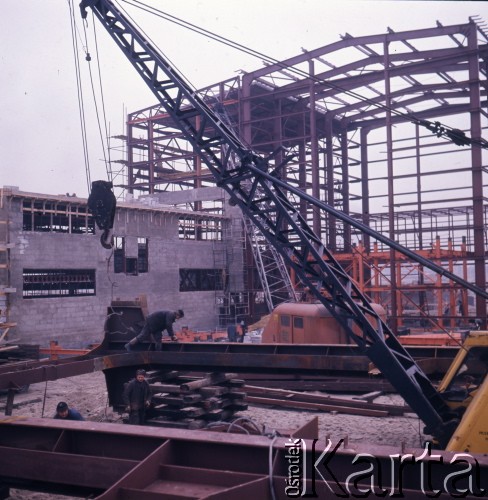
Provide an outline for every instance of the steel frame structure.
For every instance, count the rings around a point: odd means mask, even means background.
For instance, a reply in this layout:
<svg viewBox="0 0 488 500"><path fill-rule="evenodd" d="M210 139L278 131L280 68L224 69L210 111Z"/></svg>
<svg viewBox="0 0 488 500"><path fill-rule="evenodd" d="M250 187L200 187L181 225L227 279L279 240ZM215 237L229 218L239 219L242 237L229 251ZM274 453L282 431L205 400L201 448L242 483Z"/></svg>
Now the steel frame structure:
<svg viewBox="0 0 488 500"><path fill-rule="evenodd" d="M434 435L442 443L447 442L457 424L444 400L425 374L399 342L396 336L357 285L339 264L320 236L320 226L315 233L316 219L309 225L300 207L308 204L343 222L346 234L354 228L380 241L391 249L392 255L397 251L435 272L465 286L476 294L478 304L484 304L488 295L483 286L475 285L425 259L348 215L349 210L338 211L332 203L322 202L313 189L311 196L302 188L294 186L292 179L283 180L283 171L296 155L289 153L294 144L286 144L286 148L274 149L267 154L253 149L237 135L231 126L223 122L218 113L193 89L160 52L129 20L120 9L109 0L84 0L80 5L82 17L86 19L88 6L171 118L175 128L180 130L184 139L192 146L212 174L216 184L227 192L231 204L236 205L249 217L284 260L296 273L304 287L327 309L348 335L382 372L426 425L426 432ZM480 131L473 135L472 150L481 156L482 140ZM386 110L387 123L392 123L393 103L389 101ZM330 79L317 81L323 91L331 88ZM417 125L427 123L424 116L414 118ZM457 129L455 136L458 141L463 132ZM313 115L317 106L314 101L310 107ZM325 153L333 154L332 143ZM244 141L249 137L244 126ZM293 200L300 201L296 207ZM245 86L242 95L246 97ZM384 112L385 104L380 109Z"/></svg>
<svg viewBox="0 0 488 500"><path fill-rule="evenodd" d="M468 23L395 33L390 27L385 34L357 37L346 34L336 42L219 83L201 90L199 94L209 107L217 111L224 109L238 135L254 151L265 156L284 147L297 153L281 170L281 178L307 193L416 251L427 251L440 237L443 248L448 248L448 239L456 248L464 241L467 248L463 263L468 266L469 279L482 289L486 287L485 259L487 243L484 229L487 219L485 196L486 174L486 157L482 146L459 147L443 134L438 137L432 133L434 120L466 132L474 141L482 141L482 132L486 125L486 104L487 34L478 19L470 18ZM125 187L131 192L153 192L185 189L209 185L211 174L203 166L198 153L159 105L129 114L127 124L128 158L128 181ZM304 200L289 194L290 201L332 252L349 254L360 241L368 254L374 250L371 238L330 214L325 216ZM405 285L396 257L391 251L385 262L388 278L382 289L390 295L391 326L395 332L404 320L401 290ZM477 317L486 323L486 306L483 299L477 298L466 319ZM441 296L434 310L444 310L442 302L452 300ZM418 276L419 296L428 291ZM432 321L441 321L437 312L430 315ZM364 273L370 277L373 271L365 265ZM380 251L390 251L379 242ZM442 287L452 283L444 278ZM365 286L366 294L375 291Z"/></svg>

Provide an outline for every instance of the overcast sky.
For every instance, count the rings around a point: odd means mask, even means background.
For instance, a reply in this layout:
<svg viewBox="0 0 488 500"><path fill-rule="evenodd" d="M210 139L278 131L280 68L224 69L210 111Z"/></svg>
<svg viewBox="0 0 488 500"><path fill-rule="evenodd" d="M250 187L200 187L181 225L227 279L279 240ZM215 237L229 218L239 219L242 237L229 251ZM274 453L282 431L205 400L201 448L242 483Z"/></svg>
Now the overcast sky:
<svg viewBox="0 0 488 500"><path fill-rule="evenodd" d="M87 196L87 184L83 152L70 21L70 0L1 0L0 32L0 186L17 185L21 190L48 194L75 193L79 196ZM403 1L260 0L144 0L159 9L247 46L276 59L282 59L301 53L302 48L313 49L336 41L346 32L354 36L385 33L388 27L398 31L435 27L437 19L444 25L467 23L469 16L478 15L488 22L488 2L450 1ZM241 69L250 71L262 66L261 61L126 5L122 2L132 16L197 89L231 77ZM93 72L97 47L100 59L106 114L112 136L125 133L124 120L126 113L147 107L155 103L155 99L135 71L98 23L96 23L98 47L90 42ZM80 53L81 58L91 179L106 179L103 155L84 55ZM75 14L81 40L84 35L76 0ZM89 15L88 30L93 33L93 21ZM114 140L113 147L121 143Z"/></svg>

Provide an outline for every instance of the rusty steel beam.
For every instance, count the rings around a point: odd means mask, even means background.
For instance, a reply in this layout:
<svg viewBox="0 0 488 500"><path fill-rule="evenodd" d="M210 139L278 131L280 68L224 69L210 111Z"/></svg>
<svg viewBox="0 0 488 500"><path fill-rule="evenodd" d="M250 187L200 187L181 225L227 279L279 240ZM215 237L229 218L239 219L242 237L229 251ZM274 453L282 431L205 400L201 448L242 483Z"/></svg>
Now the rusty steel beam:
<svg viewBox="0 0 488 500"><path fill-rule="evenodd" d="M5 365L0 368L0 390L7 389L19 389L29 384L75 376L105 369L103 358L92 358L88 356L83 356L54 361L50 360L36 362L20 363L14 363Z"/></svg>
<svg viewBox="0 0 488 500"><path fill-rule="evenodd" d="M284 374L323 375L353 373L367 375L370 364L369 359L359 353L357 347L348 345L245 344L233 343L163 343L161 352L148 351L150 344L140 344L140 350L127 353L123 349L121 341L114 346L110 345L110 349L100 347L83 356L54 360L31 361L8 364L0 367L0 389L19 388L29 384L69 377L102 370L107 374L116 370L131 371L138 366L150 366L167 370L188 370L209 372L213 371L262 374ZM442 373L454 356L458 347L408 347L408 351L417 359L429 358L430 369Z"/></svg>
<svg viewBox="0 0 488 500"><path fill-rule="evenodd" d="M186 498L247 500L252 495L256 498L288 498L286 489L294 475L302 491L318 498L332 498L339 493L358 492L373 485L374 491L407 498L423 498L439 489L439 499L460 493L467 498L485 495L488 488L488 457L481 455L456 454L437 450L357 444L350 444L346 437L334 436L331 441L234 434L228 434L91 422L81 422L28 418L23 419L3 418L0 422L0 481L4 486L56 493L61 492L79 496L96 496L101 500L114 500L118 498L136 498L140 500L160 498L182 499ZM370 465L375 471L370 476L365 472Z"/></svg>
<svg viewBox="0 0 488 500"><path fill-rule="evenodd" d="M387 393L396 392L389 382L383 378L373 378L369 377L351 376L345 374L336 376L307 376L297 375L247 374L245 373L241 375L247 383L257 385L268 388L274 388L299 391L319 391L349 393L364 393L378 390Z"/></svg>
<svg viewBox="0 0 488 500"><path fill-rule="evenodd" d="M296 409L309 410L320 412L327 412L334 411L341 413L365 416L374 417L385 417L389 416L388 411L376 409L355 408L348 406L342 406L337 403L322 403L294 400L290 400L276 397L260 396L248 396L246 398L246 403L261 405Z"/></svg>
<svg viewBox="0 0 488 500"><path fill-rule="evenodd" d="M286 390L246 385L245 390L247 396L246 402L251 403L281 406L297 408L312 409L323 411L337 411L340 413L346 413L359 415L376 416L402 415L413 412L407 405L382 404L353 399L340 398L322 394L311 394Z"/></svg>
<svg viewBox="0 0 488 500"><path fill-rule="evenodd" d="M57 343L59 342L51 340L48 348L40 348L39 350L40 354L48 355L50 359L55 360L59 359L60 357L73 356L80 356L88 354L90 351L90 349L76 349L64 348Z"/></svg>

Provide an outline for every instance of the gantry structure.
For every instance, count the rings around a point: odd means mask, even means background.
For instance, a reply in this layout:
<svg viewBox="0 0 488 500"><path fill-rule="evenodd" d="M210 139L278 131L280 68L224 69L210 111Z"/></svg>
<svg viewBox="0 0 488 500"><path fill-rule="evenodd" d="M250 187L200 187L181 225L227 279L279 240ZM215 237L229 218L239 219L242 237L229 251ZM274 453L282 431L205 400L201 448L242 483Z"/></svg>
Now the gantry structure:
<svg viewBox="0 0 488 500"><path fill-rule="evenodd" d="M385 33L359 37L346 33L332 44L303 52L287 60L266 63L255 71L242 74L198 91L208 104L258 155L272 156L277 165L284 163L280 173L281 178L407 247L431 259L482 288L486 288L486 207L485 196L487 143L482 139L486 128L488 35L481 18L471 17L466 23L400 32L388 28ZM434 276L361 232L300 200L296 202L302 214L329 249L335 253L366 293L385 306L394 330L402 326L451 328L465 325L475 317L486 323L486 300L477 297L441 277ZM159 105L130 113L127 122L127 178L123 185L130 193L149 194L213 186L212 176ZM222 210L223 202L210 207L196 201L192 206L196 210Z"/></svg>

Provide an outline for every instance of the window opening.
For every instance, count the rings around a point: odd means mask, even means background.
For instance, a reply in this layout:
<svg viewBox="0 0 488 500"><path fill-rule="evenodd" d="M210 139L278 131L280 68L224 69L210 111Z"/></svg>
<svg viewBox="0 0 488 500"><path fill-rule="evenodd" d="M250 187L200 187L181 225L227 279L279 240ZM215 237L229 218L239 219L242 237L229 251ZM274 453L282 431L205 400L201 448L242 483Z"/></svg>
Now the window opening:
<svg viewBox="0 0 488 500"><path fill-rule="evenodd" d="M289 327L290 325L290 316L286 315L282 315L280 319L281 326L284 326Z"/></svg>
<svg viewBox="0 0 488 500"><path fill-rule="evenodd" d="M209 291L224 290L224 270L220 269L180 269L180 292L191 291Z"/></svg>
<svg viewBox="0 0 488 500"><path fill-rule="evenodd" d="M124 273L130 275L137 275L141 273L146 273L149 271L148 258L149 238L137 238L137 257L127 257L127 250L126 237L118 236L114 236L114 273Z"/></svg>
<svg viewBox="0 0 488 500"><path fill-rule="evenodd" d="M67 297L79 296L96 295L96 273L95 269L23 269L23 298L30 298Z"/></svg>
<svg viewBox="0 0 488 500"><path fill-rule="evenodd" d="M293 320L293 324L294 328L298 328L303 329L304 322L303 321L303 317L294 317Z"/></svg>
<svg viewBox="0 0 488 500"><path fill-rule="evenodd" d="M115 236L114 239L114 273L123 273L126 271L125 262L125 237Z"/></svg>
<svg viewBox="0 0 488 500"><path fill-rule="evenodd" d="M85 207L71 204L43 201L23 200L22 204L23 220L23 231L48 232L80 234L95 234L95 229L94 220Z"/></svg>
<svg viewBox="0 0 488 500"><path fill-rule="evenodd" d="M137 265L139 260L135 257L127 257L125 260L125 273L129 275L138 275L138 269Z"/></svg>
<svg viewBox="0 0 488 500"><path fill-rule="evenodd" d="M179 226L178 231L179 235L179 239L201 240L206 241L222 241L222 221L218 219L203 219L196 217L187 216L179 218Z"/></svg>
<svg viewBox="0 0 488 500"><path fill-rule="evenodd" d="M137 265L137 269L138 273L148 273L148 238L138 238L138 250Z"/></svg>

